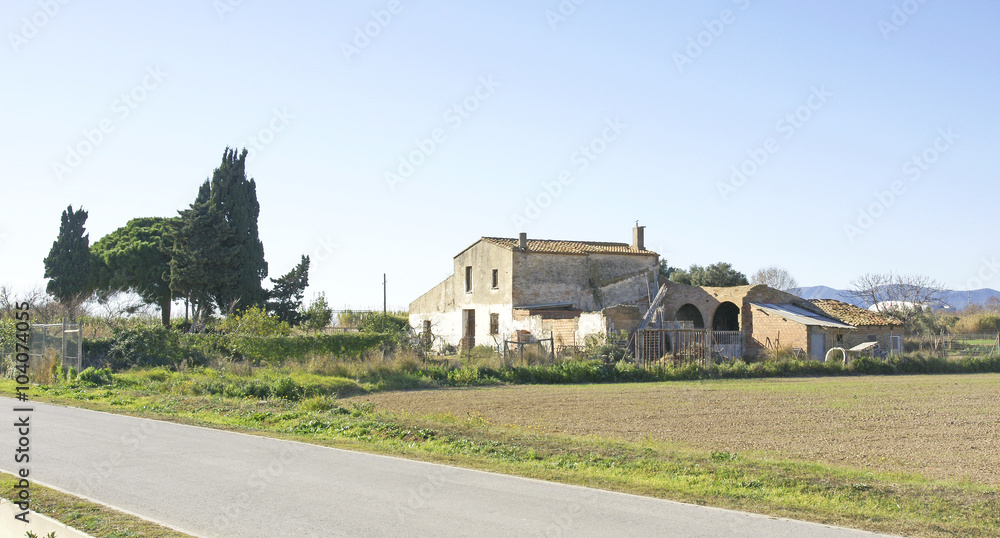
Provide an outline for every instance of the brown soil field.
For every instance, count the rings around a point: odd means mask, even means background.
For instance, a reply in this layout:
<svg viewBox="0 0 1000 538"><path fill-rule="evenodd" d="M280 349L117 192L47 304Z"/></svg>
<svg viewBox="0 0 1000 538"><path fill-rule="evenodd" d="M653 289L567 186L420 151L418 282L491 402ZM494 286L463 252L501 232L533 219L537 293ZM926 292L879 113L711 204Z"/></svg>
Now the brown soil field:
<svg viewBox="0 0 1000 538"><path fill-rule="evenodd" d="M472 415L500 425L515 425L546 433L642 441L650 438L697 450L761 453L765 455L886 472L916 473L933 479L964 480L991 485L1000 483L1000 374L778 379L590 385L532 385L378 393L351 399L375 403L379 408L421 415L465 417Z"/></svg>

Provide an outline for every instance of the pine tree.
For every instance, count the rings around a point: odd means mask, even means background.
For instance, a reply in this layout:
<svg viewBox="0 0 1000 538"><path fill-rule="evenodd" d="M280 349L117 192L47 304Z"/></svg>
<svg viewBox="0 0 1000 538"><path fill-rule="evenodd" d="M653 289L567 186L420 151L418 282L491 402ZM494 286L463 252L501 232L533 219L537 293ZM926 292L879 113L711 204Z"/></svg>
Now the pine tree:
<svg viewBox="0 0 1000 538"><path fill-rule="evenodd" d="M74 319L76 308L92 293L91 272L91 263L89 247L89 236L84 227L89 214L81 208L75 212L71 205L62 213L59 234L44 262L44 278L50 279L46 286L46 291L57 299L64 307L70 319Z"/></svg>
<svg viewBox="0 0 1000 538"><path fill-rule="evenodd" d="M303 320L301 309L304 292L308 284L308 273L310 261L308 256L303 255L299 264L290 271L277 279L271 279L274 285L273 289L268 293L269 297L266 310L281 320L292 326L299 325Z"/></svg>
<svg viewBox="0 0 1000 538"><path fill-rule="evenodd" d="M90 249L94 264L92 274L95 287L99 293L110 293L127 290L136 293L148 304L157 304L161 310L161 320L165 327L169 325L172 296L168 281L163 276L170 271L171 250L165 243L172 221L179 220L154 217L132 219L127 224L97 241Z"/></svg>

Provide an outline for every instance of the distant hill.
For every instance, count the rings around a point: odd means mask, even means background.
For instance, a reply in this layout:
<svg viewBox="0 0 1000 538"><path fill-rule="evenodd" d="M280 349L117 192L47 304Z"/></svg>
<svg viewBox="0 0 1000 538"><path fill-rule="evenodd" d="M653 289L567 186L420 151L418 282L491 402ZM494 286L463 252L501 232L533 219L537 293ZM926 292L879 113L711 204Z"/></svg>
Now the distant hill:
<svg viewBox="0 0 1000 538"><path fill-rule="evenodd" d="M980 290L966 291L947 290L944 294L944 301L949 309L960 310L964 308L969 304L984 304L991 296L1000 299L1000 291L985 288ZM840 290L825 286L800 287L796 294L806 299L835 299L865 308L871 305L860 303L850 296L846 290Z"/></svg>

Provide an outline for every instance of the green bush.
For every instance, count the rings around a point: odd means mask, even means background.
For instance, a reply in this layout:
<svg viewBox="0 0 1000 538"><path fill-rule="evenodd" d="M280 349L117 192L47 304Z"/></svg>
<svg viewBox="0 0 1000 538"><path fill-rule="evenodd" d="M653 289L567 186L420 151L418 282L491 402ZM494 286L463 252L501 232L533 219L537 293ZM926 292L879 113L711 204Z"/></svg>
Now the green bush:
<svg viewBox="0 0 1000 538"><path fill-rule="evenodd" d="M360 331L370 333L399 333L408 332L409 328L409 321L408 317L391 313L373 312L362 317L358 326Z"/></svg>
<svg viewBox="0 0 1000 538"><path fill-rule="evenodd" d="M357 333L335 333L303 336L280 336L262 337L226 334L194 334L184 335L185 344L190 349L195 349L206 355L213 355L236 360L245 360L275 364L291 359L302 360L310 356L359 357L366 351L377 348L388 340L385 335Z"/></svg>
<svg viewBox="0 0 1000 538"><path fill-rule="evenodd" d="M154 366L173 366L184 361L194 364L206 364L205 355L197 349L187 344L187 340L182 340L182 335L174 330L158 325L133 325L114 329L107 352L107 362L115 371L137 366L145 367Z"/></svg>
<svg viewBox="0 0 1000 538"><path fill-rule="evenodd" d="M80 372L77 378L77 382L81 384L85 384L97 386L109 385L113 383L113 378L111 370L107 368L99 369L94 369L93 367L89 367Z"/></svg>
<svg viewBox="0 0 1000 538"><path fill-rule="evenodd" d="M291 329L289 324L273 316L268 315L264 310L254 306L238 313L230 314L219 324L217 330L222 333L261 337L286 336L290 335Z"/></svg>
<svg viewBox="0 0 1000 538"><path fill-rule="evenodd" d="M996 333L1000 332L1000 315L994 314L984 314L975 320L974 328L976 333Z"/></svg>

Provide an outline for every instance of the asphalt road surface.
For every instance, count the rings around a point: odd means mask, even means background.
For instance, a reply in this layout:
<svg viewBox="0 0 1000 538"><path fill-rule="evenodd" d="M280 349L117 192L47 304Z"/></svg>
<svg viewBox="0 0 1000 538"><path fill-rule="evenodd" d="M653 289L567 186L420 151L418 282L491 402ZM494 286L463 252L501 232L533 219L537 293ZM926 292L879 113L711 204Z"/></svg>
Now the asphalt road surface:
<svg viewBox="0 0 1000 538"><path fill-rule="evenodd" d="M189 426L31 402L30 424L30 476L37 482L123 510L197 536L213 537L444 536L650 536L831 537L874 536L863 532L578 487ZM20 437L13 425L21 414L12 411L21 404L9 398L0 398L3 417L0 468L11 473L19 468L12 458Z"/></svg>

